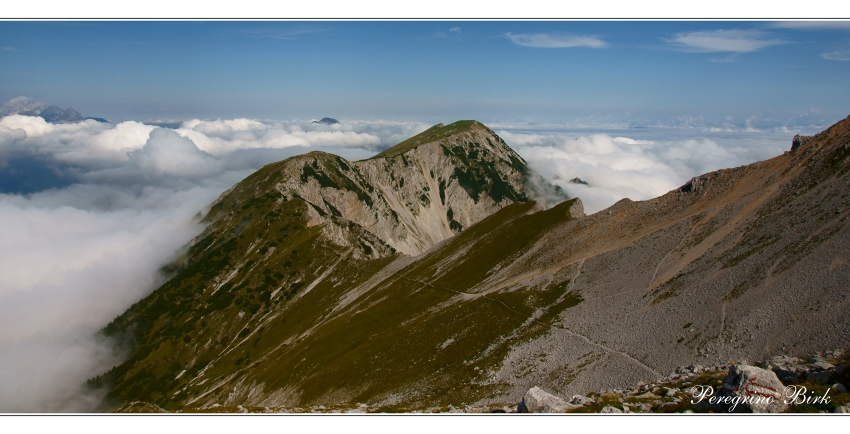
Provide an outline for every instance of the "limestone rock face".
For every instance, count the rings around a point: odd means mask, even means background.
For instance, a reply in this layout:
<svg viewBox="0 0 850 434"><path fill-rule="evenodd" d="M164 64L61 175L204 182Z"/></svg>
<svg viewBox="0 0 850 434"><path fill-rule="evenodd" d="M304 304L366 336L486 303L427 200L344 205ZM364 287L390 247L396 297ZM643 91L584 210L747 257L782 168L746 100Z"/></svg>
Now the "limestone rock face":
<svg viewBox="0 0 850 434"><path fill-rule="evenodd" d="M525 201L534 195L529 185L526 162L490 130L476 121L460 121L448 126L438 125L367 160L351 162L337 156L321 152L312 152L267 166L267 176L279 179L274 186L286 199L301 198L311 205L309 226L326 225L326 235L339 245L349 246L345 225L335 221L334 217L357 224L392 248L383 252L371 245L369 256L383 256L396 251L415 256L510 204ZM576 209L570 212L583 214L583 210Z"/></svg>
<svg viewBox="0 0 850 434"><path fill-rule="evenodd" d="M723 381L723 389L725 393L742 399L744 403L739 406L741 410L748 408L756 413L776 413L784 411L787 407L783 395L784 386L774 372L748 365L735 365L730 367L729 374Z"/></svg>

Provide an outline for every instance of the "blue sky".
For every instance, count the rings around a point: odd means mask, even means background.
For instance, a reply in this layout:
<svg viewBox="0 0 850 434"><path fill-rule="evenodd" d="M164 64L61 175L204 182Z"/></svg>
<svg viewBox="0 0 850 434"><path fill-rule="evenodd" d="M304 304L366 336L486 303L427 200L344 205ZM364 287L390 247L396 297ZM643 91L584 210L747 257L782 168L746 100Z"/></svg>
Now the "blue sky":
<svg viewBox="0 0 850 434"><path fill-rule="evenodd" d="M256 21L248 22L0 22L0 101L22 96L113 120L216 118L306 119L330 116L345 119L384 119L438 121L473 118L488 122L525 122L587 124L624 123L640 126L723 125L769 127L830 124L850 114L850 23L794 24L786 27L773 22L645 21L557 21L542 22L496 21L358 22L348 21L292 22Z"/></svg>

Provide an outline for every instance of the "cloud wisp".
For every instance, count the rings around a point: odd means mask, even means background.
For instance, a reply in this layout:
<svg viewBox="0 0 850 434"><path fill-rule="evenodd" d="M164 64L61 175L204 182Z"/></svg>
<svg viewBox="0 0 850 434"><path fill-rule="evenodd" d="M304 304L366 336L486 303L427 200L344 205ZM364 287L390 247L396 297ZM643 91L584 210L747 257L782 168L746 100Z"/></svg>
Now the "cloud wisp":
<svg viewBox="0 0 850 434"><path fill-rule="evenodd" d="M515 44L521 46L539 48L572 48L576 47L597 48L603 48L608 45L601 39L595 36L582 36L559 34L542 33L530 34L514 34L509 32L504 35Z"/></svg>
<svg viewBox="0 0 850 434"><path fill-rule="evenodd" d="M274 28L270 27L268 28L258 28L234 30L233 33L238 33L261 38L265 38L285 40L296 40L301 39L305 36L315 34L327 32L333 30L329 28L304 27L288 29Z"/></svg>
<svg viewBox="0 0 850 434"><path fill-rule="evenodd" d="M842 61L850 61L850 48L845 50L838 50L830 52L821 53L821 57L827 60Z"/></svg>
<svg viewBox="0 0 850 434"><path fill-rule="evenodd" d="M0 117L21 112L34 111L48 107L49 105L45 103L35 102L26 97L20 96L11 99L1 106L0 107Z"/></svg>
<svg viewBox="0 0 850 434"><path fill-rule="evenodd" d="M664 40L676 49L686 52L707 53L711 52L744 53L754 52L770 46L787 43L786 41L772 37L765 32L756 30L730 29L726 30L699 31L678 33L671 38Z"/></svg>
<svg viewBox="0 0 850 434"><path fill-rule="evenodd" d="M772 23L772 27L779 28L806 30L850 30L850 21L830 20L818 20L814 21L808 20L810 21L780 21Z"/></svg>

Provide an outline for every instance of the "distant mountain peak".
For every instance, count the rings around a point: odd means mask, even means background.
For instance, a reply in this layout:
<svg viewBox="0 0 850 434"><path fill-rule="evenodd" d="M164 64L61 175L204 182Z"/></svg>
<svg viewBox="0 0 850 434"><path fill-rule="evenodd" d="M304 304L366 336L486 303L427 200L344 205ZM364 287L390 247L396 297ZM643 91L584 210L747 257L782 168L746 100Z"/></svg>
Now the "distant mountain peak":
<svg viewBox="0 0 850 434"><path fill-rule="evenodd" d="M104 123L108 123L106 119L95 117L87 117L70 107L64 109L60 107L39 102L35 102L25 97L18 97L10 100L0 108L0 117L17 114L27 116L42 117L46 122L55 123L70 123L83 121L89 119Z"/></svg>
<svg viewBox="0 0 850 434"><path fill-rule="evenodd" d="M318 121L314 121L311 123L315 123L327 125L339 124L341 122L333 118L325 117Z"/></svg>

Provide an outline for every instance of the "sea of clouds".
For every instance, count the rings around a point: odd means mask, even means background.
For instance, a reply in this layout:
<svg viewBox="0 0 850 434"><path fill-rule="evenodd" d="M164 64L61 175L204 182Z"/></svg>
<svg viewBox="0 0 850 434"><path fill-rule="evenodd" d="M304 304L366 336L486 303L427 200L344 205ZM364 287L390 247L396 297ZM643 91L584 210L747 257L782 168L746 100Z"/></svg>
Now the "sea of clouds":
<svg viewBox="0 0 850 434"><path fill-rule="evenodd" d="M715 131L689 128L681 129L616 130L603 132L577 131L559 131L497 130L498 134L536 170L553 183L560 186L572 197L580 197L588 214L603 210L621 199L644 200L660 196L683 185L692 177L719 169L739 166L775 157L790 149L793 132L782 129L777 131ZM577 177L588 185L570 181Z"/></svg>
<svg viewBox="0 0 850 434"><path fill-rule="evenodd" d="M34 412L89 411L96 408L101 392L82 388L84 381L111 368L125 356L95 335L99 329L163 282L158 270L176 256L181 247L202 231L197 214L234 184L265 164L316 149L334 153L350 160L366 158L428 128L430 124L411 122L345 122L328 126L307 121L276 122L247 119L186 121L174 130L131 121L114 124L91 121L53 125L38 117L11 115L0 119L0 187L7 186L0 194L0 386L0 412ZM542 175L584 201L588 213L600 210L625 197L637 200L655 197L683 184L689 177L716 169L744 164L778 155L789 147L792 133L721 133L697 130L669 130L600 132L538 131L504 128L497 132ZM589 185L568 182L577 176Z"/></svg>
<svg viewBox="0 0 850 434"><path fill-rule="evenodd" d="M100 123L93 120L69 124L49 124L39 117L12 115L0 119L0 170L7 186L14 185L18 191L0 192L0 386L0 412L88 411L96 407L99 394L80 387L83 382L119 363L123 355L93 336L102 327L163 282L158 272L183 246L203 229L197 222L196 215L230 187L265 164L316 149L331 152L350 159L362 159L428 128L421 123L357 122L327 126L306 121L267 122L245 119L185 122L177 129L160 128L138 122ZM31 177L45 174L56 185L35 192L25 186L45 184Z"/></svg>

